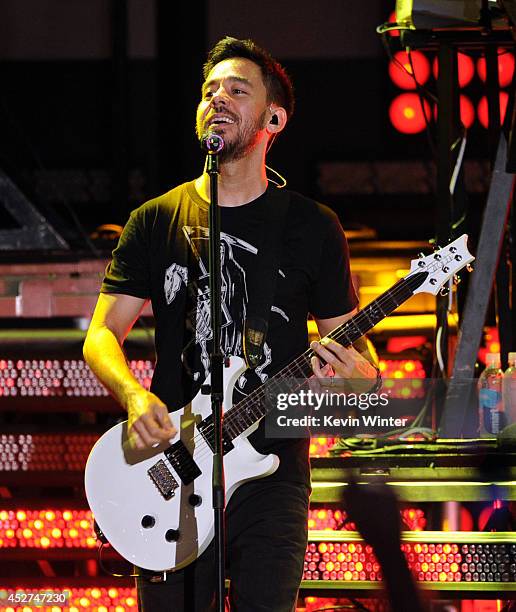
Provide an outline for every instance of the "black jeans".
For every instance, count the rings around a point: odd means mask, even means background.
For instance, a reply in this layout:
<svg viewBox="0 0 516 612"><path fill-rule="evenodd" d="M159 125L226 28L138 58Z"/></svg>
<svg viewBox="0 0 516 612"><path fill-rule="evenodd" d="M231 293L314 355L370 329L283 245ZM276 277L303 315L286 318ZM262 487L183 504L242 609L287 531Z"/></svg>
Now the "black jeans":
<svg viewBox="0 0 516 612"><path fill-rule="evenodd" d="M299 585L302 577L304 557L307 543L307 521L309 490L305 485L288 482L276 482L263 479L246 483L235 492L228 505L226 513L227 568L231 582L229 596L231 612L292 612L295 608ZM168 574L166 581L152 582L150 573L143 573L137 580L139 610L143 612L206 612L214 609L215 600L214 585L214 548L212 543L199 559L180 571Z"/></svg>

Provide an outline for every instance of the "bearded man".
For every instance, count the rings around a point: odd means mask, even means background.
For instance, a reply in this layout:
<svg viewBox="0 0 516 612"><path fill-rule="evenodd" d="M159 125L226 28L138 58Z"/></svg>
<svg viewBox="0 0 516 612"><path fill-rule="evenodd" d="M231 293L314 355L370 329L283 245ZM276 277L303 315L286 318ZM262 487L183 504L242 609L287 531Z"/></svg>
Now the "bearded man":
<svg viewBox="0 0 516 612"><path fill-rule="evenodd" d="M108 267L84 347L84 355L91 368L128 413L128 435L136 449L147 449L176 435L167 413L188 403L206 379L211 338L207 265L209 177L205 171L201 176L145 203L132 213ZM198 137L213 131L223 137L225 146L220 155L219 202L221 217L222 279L222 349L225 355L243 356L244 324L250 296L260 291L262 262L260 249L270 228L269 210L278 187L269 184L265 163L267 150L291 117L294 105L292 84L283 67L253 41L225 37L210 51L203 73L202 97L197 109L196 130ZM310 488L308 439L266 439L263 421L248 438L259 453L278 455L280 467L270 476L242 484L231 497L227 509L227 556L230 581L229 604L233 611L292 612L302 575L307 539L307 516ZM307 348L307 315L312 314L322 337L356 313L357 298L351 282L347 242L336 215L327 208L296 193L283 190L289 203L276 274L274 293L261 363L238 378L233 395L239 400ZM163 574L141 571L137 581L140 610L166 612L212 610L214 599L213 545L196 560L182 570ZM121 348L126 335L149 298L155 315L157 363L150 392L141 387L128 367ZM325 363L313 358L315 376L351 377L376 379L377 373L367 354L331 341L311 345Z"/></svg>

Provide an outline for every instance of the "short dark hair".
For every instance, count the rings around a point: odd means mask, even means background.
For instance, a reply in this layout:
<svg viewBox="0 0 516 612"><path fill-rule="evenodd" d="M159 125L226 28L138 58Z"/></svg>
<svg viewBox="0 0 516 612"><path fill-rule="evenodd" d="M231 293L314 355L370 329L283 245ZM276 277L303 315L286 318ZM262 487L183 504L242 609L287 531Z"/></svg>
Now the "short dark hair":
<svg viewBox="0 0 516 612"><path fill-rule="evenodd" d="M206 62L203 67L203 76L205 80L215 65L225 60L233 58L243 58L254 62L261 70L262 76L267 93L268 102L273 102L286 109L289 120L294 110L294 95L292 82L282 65L277 61L265 50L260 47L253 41L249 39L238 39L227 36L222 39L209 51Z"/></svg>

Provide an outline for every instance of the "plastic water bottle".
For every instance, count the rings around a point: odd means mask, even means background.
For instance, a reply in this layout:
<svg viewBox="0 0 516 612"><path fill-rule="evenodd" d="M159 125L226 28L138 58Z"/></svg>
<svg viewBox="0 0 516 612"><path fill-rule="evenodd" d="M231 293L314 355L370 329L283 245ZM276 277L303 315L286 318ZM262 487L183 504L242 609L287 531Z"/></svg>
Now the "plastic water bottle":
<svg viewBox="0 0 516 612"><path fill-rule="evenodd" d="M502 385L502 393L506 424L509 425L516 422L516 352L510 352L508 356L508 367L504 373Z"/></svg>
<svg viewBox="0 0 516 612"><path fill-rule="evenodd" d="M478 382L479 416L479 432L480 436L485 436L496 435L505 427L505 415L503 409L502 389L503 373L500 366L500 353L487 353L486 358L486 367L479 377Z"/></svg>

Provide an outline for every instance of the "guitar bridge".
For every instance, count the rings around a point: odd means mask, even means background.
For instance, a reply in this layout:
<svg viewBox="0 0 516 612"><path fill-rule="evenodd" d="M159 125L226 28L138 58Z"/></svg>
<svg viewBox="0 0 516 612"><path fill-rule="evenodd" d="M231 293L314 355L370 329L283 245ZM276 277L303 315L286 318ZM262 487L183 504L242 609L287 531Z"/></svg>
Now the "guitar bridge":
<svg viewBox="0 0 516 612"><path fill-rule="evenodd" d="M147 472L151 479L154 483L165 500L171 499L175 494L175 490L179 486L176 480L166 465L163 460L159 460L156 464L149 468Z"/></svg>

